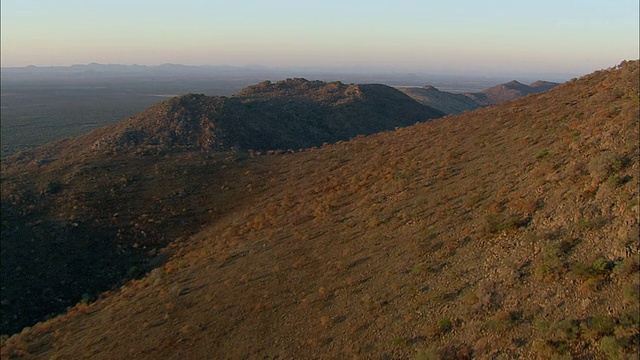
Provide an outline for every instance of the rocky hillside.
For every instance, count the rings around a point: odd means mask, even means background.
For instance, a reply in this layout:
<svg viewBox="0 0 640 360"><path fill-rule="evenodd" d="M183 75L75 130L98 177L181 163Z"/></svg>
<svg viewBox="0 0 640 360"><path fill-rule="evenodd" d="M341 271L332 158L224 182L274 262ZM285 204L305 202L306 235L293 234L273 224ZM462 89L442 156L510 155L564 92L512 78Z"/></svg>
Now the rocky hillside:
<svg viewBox="0 0 640 360"><path fill-rule="evenodd" d="M638 160L639 62L634 61L569 82L550 91L490 107L294 154L251 157L241 153L180 152L133 157L117 153L100 161L91 153L63 170L46 161L3 168L2 204L10 204L16 216L27 213L65 221L72 228L120 229L123 239L113 251L140 251L154 260L144 264L150 272L124 286L79 303L65 314L31 327L3 342L2 358L148 359L223 358L428 358L457 359L533 358L634 359L639 351L638 284ZM152 249L150 240L171 237L165 250ZM23 246L37 251L42 245L25 238ZM22 226L3 219L3 232ZM102 211L109 217L82 221ZM107 178L111 187L101 188L97 179ZM18 276L29 268L11 269ZM2 307L15 305L3 298ZM139 241L125 242L135 235Z"/></svg>
<svg viewBox="0 0 640 360"><path fill-rule="evenodd" d="M168 100L118 124L100 129L77 141L93 141L92 148L113 151L132 149L138 151L164 151L170 149L182 149L216 151L233 149L248 150L302 149L391 129L443 116L441 112L420 104L393 88L383 85L348 85L336 82L309 81L297 78L280 81L276 83L266 82L250 87L231 97L207 97L203 95L186 95Z"/></svg>

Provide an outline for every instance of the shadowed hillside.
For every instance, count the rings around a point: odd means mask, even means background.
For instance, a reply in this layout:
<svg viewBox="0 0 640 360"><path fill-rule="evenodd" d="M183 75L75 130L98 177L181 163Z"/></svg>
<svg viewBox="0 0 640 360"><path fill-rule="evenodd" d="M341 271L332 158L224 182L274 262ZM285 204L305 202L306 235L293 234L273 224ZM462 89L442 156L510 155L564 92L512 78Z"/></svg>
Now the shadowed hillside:
<svg viewBox="0 0 640 360"><path fill-rule="evenodd" d="M483 109L294 154L253 157L230 153L180 152L136 158L115 155L97 169L92 153L63 171L45 162L3 169L3 205L6 185L21 181L14 191L52 192L50 217L76 215L98 210L94 201L84 200L66 210L54 206L69 202L63 196L96 196L99 189L91 188L92 178L112 176L115 200L134 203L129 219L146 231L171 228L178 237L180 223L168 226L161 209L175 212L178 221L201 217L203 226L184 227L194 235L172 244L164 254L172 257L147 275L95 300L78 304L66 314L29 328L7 340L1 351L5 358L74 358L111 359L125 356L144 359L231 358L631 358L638 352L638 108L638 60L564 84L548 92ZM15 210L33 206L43 206L14 199ZM87 182L82 194L72 189ZM61 185L48 185L55 178Z"/></svg>

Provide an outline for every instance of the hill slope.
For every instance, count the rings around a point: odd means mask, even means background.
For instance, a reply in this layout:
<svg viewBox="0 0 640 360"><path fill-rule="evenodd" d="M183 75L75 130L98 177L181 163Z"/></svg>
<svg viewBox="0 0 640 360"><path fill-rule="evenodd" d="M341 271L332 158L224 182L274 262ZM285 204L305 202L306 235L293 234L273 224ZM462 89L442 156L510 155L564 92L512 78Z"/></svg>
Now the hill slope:
<svg viewBox="0 0 640 360"><path fill-rule="evenodd" d="M224 180L206 179L210 176L229 176L222 168L239 156L235 151L307 148L424 121L444 114L420 104L393 88L382 85L349 85L299 79L289 79L275 83L265 82L245 89L231 98L188 95L168 100L126 120L77 138L58 141L18 155L3 161L2 216L2 331L11 333L62 310L83 298L88 299L127 278L139 275L157 263L155 252L203 221L203 217L239 200L226 199L219 205L202 209L194 203L184 204L189 194L203 191L219 193ZM209 154L195 164L176 152L205 151ZM197 167L204 163L213 166L203 171ZM172 153L166 161L157 158ZM185 171L197 174L187 179Z"/></svg>
<svg viewBox="0 0 640 360"><path fill-rule="evenodd" d="M398 89L414 99L421 103L439 110L447 114L459 114L463 112L477 109L481 107L481 105L477 103L470 97L462 94L455 94L441 91L432 86L426 86L422 87L402 87Z"/></svg>
<svg viewBox="0 0 640 360"><path fill-rule="evenodd" d="M230 172L222 169L238 157L246 157L246 150L297 149L315 146L407 125L444 115L438 111L419 104L395 89L382 85L349 85L299 79L290 79L275 83L265 82L248 88L231 98L188 95L168 100L128 119L77 138L61 140L4 160L2 168L2 307L0 324L3 332L11 333L61 311L83 298L89 299L125 279L140 275L157 264L155 251L195 229L210 213L239 202L237 196L229 198L219 191ZM189 198L191 194L205 190L221 202L205 209L198 206L202 203ZM204 151L208 154L197 162L189 160L189 151ZM207 170L196 168L204 163ZM194 165L195 174L189 174Z"/></svg>
<svg viewBox="0 0 640 360"><path fill-rule="evenodd" d="M459 114L463 112L477 109L481 107L495 105L531 94L547 91L559 85L558 83L543 81L537 81L529 85L525 85L516 81L512 81L508 83L495 86L477 93L471 93L457 94L441 91L432 86L416 87L399 87L398 89L417 101L423 104L448 114Z"/></svg>
<svg viewBox="0 0 640 360"><path fill-rule="evenodd" d="M464 95L468 97L481 106L495 105L531 94L547 91L559 85L558 83L539 81L535 82L530 85L525 85L514 80L508 83L498 85L482 91L478 93L465 93Z"/></svg>
<svg viewBox="0 0 640 360"><path fill-rule="evenodd" d="M78 305L67 314L30 328L8 340L1 350L6 358L168 358L425 358L549 358L554 357L595 358L632 354L638 351L638 73L637 60L612 70L598 72L545 93L505 104L297 154L213 161L202 153L152 158L163 169L181 169L195 190L182 193L181 204L197 201L199 209L219 207L189 241L175 244L172 258L147 276L91 303ZM141 174L133 184L157 185ZM122 158L119 164L130 170L136 159ZM222 192L227 199L241 200L222 208ZM224 168L217 176L196 175Z"/></svg>

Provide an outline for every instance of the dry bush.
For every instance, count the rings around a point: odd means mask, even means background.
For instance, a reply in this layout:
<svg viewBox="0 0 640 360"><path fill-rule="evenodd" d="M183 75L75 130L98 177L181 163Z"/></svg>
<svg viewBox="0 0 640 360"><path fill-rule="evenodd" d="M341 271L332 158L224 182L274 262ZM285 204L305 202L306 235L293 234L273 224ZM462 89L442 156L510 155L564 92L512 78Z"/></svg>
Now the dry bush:
<svg viewBox="0 0 640 360"><path fill-rule="evenodd" d="M555 244L546 244L536 259L536 264L534 274L537 279L547 281L554 281L559 279L566 273L565 262L565 251L563 251L562 247Z"/></svg>
<svg viewBox="0 0 640 360"><path fill-rule="evenodd" d="M596 183L600 183L609 178L614 173L622 169L624 161L624 158L619 154L615 152L607 150L592 158L589 162L587 167L594 182Z"/></svg>
<svg viewBox="0 0 640 360"><path fill-rule="evenodd" d="M508 311L502 310L495 313L485 324L486 328L494 332L502 332L506 331L513 326L518 320L520 316L518 312Z"/></svg>

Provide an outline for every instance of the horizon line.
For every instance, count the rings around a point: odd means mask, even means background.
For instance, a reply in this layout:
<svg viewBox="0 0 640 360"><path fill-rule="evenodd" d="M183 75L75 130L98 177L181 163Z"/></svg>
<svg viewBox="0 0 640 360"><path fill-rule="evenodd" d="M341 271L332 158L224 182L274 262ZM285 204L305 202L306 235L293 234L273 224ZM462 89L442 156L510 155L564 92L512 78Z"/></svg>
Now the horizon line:
<svg viewBox="0 0 640 360"><path fill-rule="evenodd" d="M513 70L504 71L476 69L471 68L462 70L446 69L441 70L417 69L406 69L390 66L347 65L343 66L277 66L257 64L243 64L239 65L221 64L196 64L172 63L150 64L128 63L101 63L96 61L88 63L76 63L69 65L36 65L32 64L19 66L4 66L0 65L0 69L21 69L25 70L32 69L70 69L76 67L100 66L107 67L153 68L166 67L197 68L224 68L273 71L305 71L367 74L389 74L406 75L410 74L419 75L458 76L498 77L513 76L530 76L539 75L567 77L569 79L585 75L591 72L585 73L562 71L523 70L519 71ZM607 69L601 68L590 72Z"/></svg>

